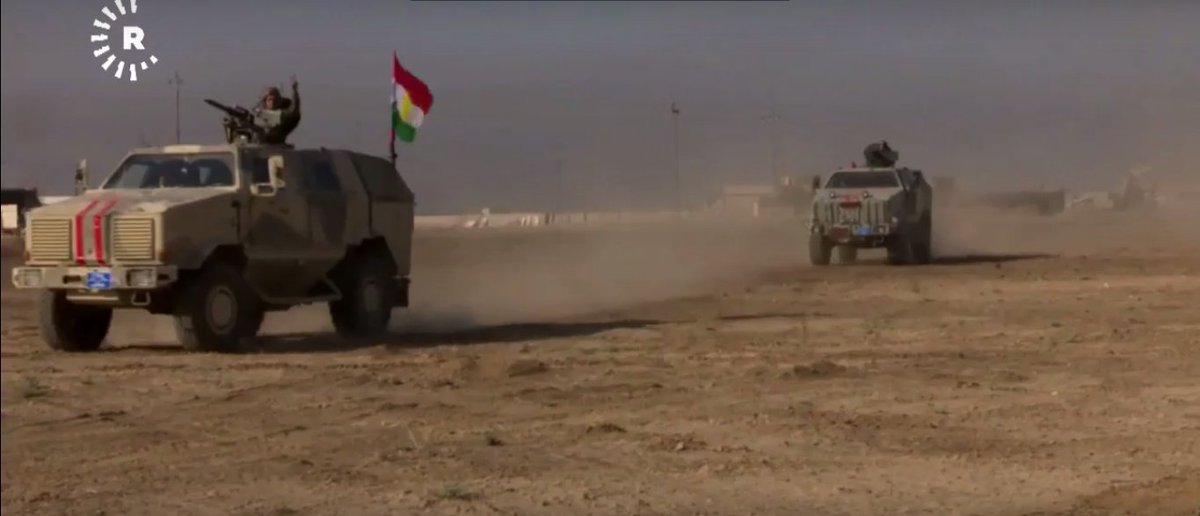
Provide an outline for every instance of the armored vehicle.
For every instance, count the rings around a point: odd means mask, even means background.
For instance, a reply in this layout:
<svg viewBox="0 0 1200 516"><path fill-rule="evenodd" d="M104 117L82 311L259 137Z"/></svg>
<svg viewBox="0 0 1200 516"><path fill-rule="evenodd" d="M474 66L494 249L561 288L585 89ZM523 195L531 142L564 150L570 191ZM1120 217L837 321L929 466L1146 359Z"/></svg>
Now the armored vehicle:
<svg viewBox="0 0 1200 516"><path fill-rule="evenodd" d="M303 304L326 303L337 333L353 338L369 337L386 331L394 307L407 307L415 196L387 159L345 150L298 149L288 145L263 145L246 138L230 138L222 145L174 145L130 151L101 186L62 202L31 210L25 244L26 266L13 268L12 281L20 289L39 289L39 328L49 347L72 352L99 349L109 330L114 309L137 308L173 316L178 339L188 350L237 351L252 343L266 313Z"/></svg>
<svg viewBox="0 0 1200 516"><path fill-rule="evenodd" d="M855 262L859 248L886 248L888 264L927 264L931 258L932 216L932 189L925 179L922 171L894 166L899 154L884 142L869 144L864 151L865 167L855 165L837 170L822 184L819 176L814 178L809 243L810 262L815 265L829 265L835 246L840 264Z"/></svg>

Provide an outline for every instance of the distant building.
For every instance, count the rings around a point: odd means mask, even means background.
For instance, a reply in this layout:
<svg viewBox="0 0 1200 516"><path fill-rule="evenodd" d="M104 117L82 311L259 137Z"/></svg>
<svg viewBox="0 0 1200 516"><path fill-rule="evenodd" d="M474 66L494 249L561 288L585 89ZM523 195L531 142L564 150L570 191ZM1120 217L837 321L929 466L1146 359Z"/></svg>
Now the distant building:
<svg viewBox="0 0 1200 516"><path fill-rule="evenodd" d="M3 214L3 232L17 232L25 226L25 212L42 205L36 189L27 189L5 188L0 190L0 204Z"/></svg>
<svg viewBox="0 0 1200 516"><path fill-rule="evenodd" d="M772 202L777 193L776 188L772 185L727 185L722 188L712 206L715 210L725 213L750 216L755 217L759 216L762 209Z"/></svg>
<svg viewBox="0 0 1200 516"><path fill-rule="evenodd" d="M710 206L714 211L730 214L755 217L794 214L802 212L809 206L812 196L811 185L796 184L790 177L780 177L778 184L772 185L765 184L731 185L724 186Z"/></svg>

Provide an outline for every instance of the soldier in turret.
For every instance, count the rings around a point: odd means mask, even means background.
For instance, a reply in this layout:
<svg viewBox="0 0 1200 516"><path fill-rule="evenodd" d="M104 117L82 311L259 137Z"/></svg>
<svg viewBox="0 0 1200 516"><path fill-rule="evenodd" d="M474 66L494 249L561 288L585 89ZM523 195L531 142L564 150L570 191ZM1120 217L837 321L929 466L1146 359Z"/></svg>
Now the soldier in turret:
<svg viewBox="0 0 1200 516"><path fill-rule="evenodd" d="M291 99L282 96L278 88L268 86L258 108L254 111L255 123L262 131L262 143L285 144L288 136L299 124L301 117L298 83L293 75L291 82L293 95Z"/></svg>
<svg viewBox="0 0 1200 516"><path fill-rule="evenodd" d="M898 157L898 153L890 147L884 139L880 141L870 144L864 149L864 155L868 167L889 167L894 165Z"/></svg>

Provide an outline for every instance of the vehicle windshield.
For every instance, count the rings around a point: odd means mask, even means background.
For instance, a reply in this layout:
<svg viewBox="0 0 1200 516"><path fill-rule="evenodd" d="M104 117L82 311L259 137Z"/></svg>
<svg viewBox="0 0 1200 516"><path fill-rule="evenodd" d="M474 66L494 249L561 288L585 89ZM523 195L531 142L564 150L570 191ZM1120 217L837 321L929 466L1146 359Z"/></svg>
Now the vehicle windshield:
<svg viewBox="0 0 1200 516"><path fill-rule="evenodd" d="M900 185L895 173L890 171L873 171L869 172L838 172L833 174L826 185L826 188L842 188L855 189L878 188L898 188Z"/></svg>
<svg viewBox="0 0 1200 516"><path fill-rule="evenodd" d="M233 154L225 152L210 153L170 154L156 154L134 155L125 160L103 186L105 190L120 189L193 188L231 186L235 185L234 173L235 163Z"/></svg>

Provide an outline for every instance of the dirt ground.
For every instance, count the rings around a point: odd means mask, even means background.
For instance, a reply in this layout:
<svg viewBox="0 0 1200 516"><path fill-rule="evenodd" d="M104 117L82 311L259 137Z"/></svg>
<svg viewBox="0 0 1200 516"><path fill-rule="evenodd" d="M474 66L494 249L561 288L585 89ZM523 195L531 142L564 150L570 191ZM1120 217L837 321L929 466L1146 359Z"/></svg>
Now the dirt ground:
<svg viewBox="0 0 1200 516"><path fill-rule="evenodd" d="M308 307L268 316L263 352L240 356L185 354L174 344L168 319L122 312L104 353L69 355L46 351L36 335L30 296L10 289L6 272L3 294L3 511L12 514L982 514L1200 514L1200 218L1192 214L1038 218L962 213L939 216L938 263L923 267L887 267L872 253L856 266L807 267L802 230L796 223L582 231L486 231L423 234L417 242L412 309L397 321L397 335L371 347L351 348L322 333L329 325L323 308Z"/></svg>

